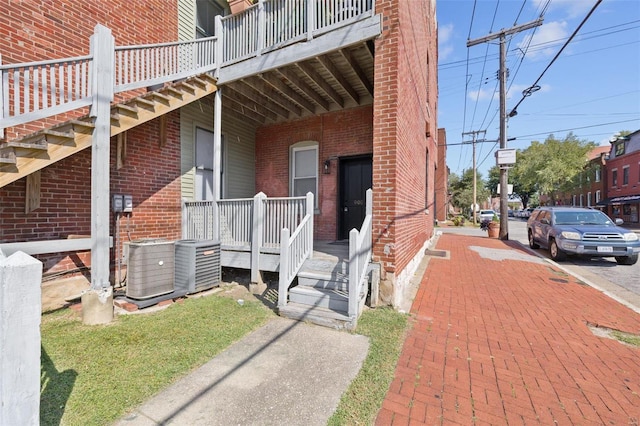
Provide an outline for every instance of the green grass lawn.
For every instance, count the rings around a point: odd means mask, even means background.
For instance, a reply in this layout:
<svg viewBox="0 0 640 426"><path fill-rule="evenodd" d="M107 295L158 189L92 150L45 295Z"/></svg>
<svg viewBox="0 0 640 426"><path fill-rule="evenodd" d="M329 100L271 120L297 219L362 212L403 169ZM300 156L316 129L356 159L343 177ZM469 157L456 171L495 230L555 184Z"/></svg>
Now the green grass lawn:
<svg viewBox="0 0 640 426"><path fill-rule="evenodd" d="M242 306L231 298L212 295L205 297L187 299L157 312L132 315L118 315L111 324L100 326L87 326L82 324L78 313L67 309L44 315L42 321L41 394L40 425L103 425L112 423L173 382L207 362L230 345L272 318L275 314L260 302L246 300ZM340 405L329 423L333 425L350 424L372 424L392 379L407 325L407 316L390 309L367 310L360 319L357 332L370 337L370 350L361 370L341 399Z"/></svg>

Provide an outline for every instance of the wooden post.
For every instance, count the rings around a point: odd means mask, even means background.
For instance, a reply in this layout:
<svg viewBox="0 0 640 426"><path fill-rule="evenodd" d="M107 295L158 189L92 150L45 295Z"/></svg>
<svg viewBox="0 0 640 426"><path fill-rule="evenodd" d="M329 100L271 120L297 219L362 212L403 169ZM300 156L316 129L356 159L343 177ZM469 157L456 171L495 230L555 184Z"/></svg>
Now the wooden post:
<svg viewBox="0 0 640 426"><path fill-rule="evenodd" d="M224 56L224 45L223 41L225 37L223 33L224 29L222 23L222 16L218 14L215 18L215 33L217 36L215 40L215 59L216 67L214 72L214 76L217 80L219 78L220 70L223 64ZM218 86L218 92L220 89Z"/></svg>
<svg viewBox="0 0 640 426"><path fill-rule="evenodd" d="M93 102L91 108L91 116L95 117L95 126L92 144L91 187L91 236L92 240L91 259L91 289L100 290L110 286L109 279L110 272L109 251L109 229L110 215L109 204L110 126L110 109L113 98L114 72L113 68L115 51L114 38L108 28L98 24L95 29L90 41L93 68L92 72L93 84Z"/></svg>
<svg viewBox="0 0 640 426"><path fill-rule="evenodd" d="M256 48L257 48L256 56L261 56L264 48L265 42L265 37L266 21L264 9L264 0L259 0L258 5L258 29L257 44Z"/></svg>
<svg viewBox="0 0 640 426"><path fill-rule="evenodd" d="M40 374L41 338L40 330L41 316L41 289L42 263L23 252L17 252L6 259L0 250L0 349L0 410L0 425L38 425L40 408Z"/></svg>
<svg viewBox="0 0 640 426"><path fill-rule="evenodd" d="M354 228L349 232L349 266L348 264L349 272L348 271L349 279L348 306L348 316L357 318L358 289L359 285L358 281L359 279L359 257L357 251L357 242L359 234L358 230Z"/></svg>
<svg viewBox="0 0 640 426"><path fill-rule="evenodd" d="M314 198L313 193L309 192L306 195L306 214L311 215L310 219L309 230L310 228L308 239L310 247L309 247L309 259L313 258L313 245L314 239L313 241L314 229L314 215L315 211Z"/></svg>
<svg viewBox="0 0 640 426"><path fill-rule="evenodd" d="M315 29L315 2L307 1L307 9L306 13L307 19L307 41L311 41L313 38L313 32Z"/></svg>
<svg viewBox="0 0 640 426"><path fill-rule="evenodd" d="M279 268L279 277L278 300L278 307L281 308L287 305L287 297L289 282L288 272L289 266L289 244L290 232L288 228L284 228L281 232L280 263Z"/></svg>
<svg viewBox="0 0 640 426"><path fill-rule="evenodd" d="M221 175L220 173L222 169L221 149L222 141L221 123L222 105L222 89L218 88L214 96L214 134L213 183L213 193L214 201L212 205L213 213L213 239L220 241L220 220L219 207L218 203L221 198Z"/></svg>
<svg viewBox="0 0 640 426"><path fill-rule="evenodd" d="M259 259L263 240L263 226L265 213L264 210L264 201L267 197L264 193L260 192L254 196L253 203L253 209L251 253L251 283L261 283Z"/></svg>

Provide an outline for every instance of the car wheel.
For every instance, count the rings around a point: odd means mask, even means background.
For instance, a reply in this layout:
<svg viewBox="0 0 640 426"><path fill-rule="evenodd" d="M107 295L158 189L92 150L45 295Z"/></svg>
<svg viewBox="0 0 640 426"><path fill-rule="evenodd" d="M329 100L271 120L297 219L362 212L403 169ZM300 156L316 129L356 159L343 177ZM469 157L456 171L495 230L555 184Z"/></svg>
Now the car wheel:
<svg viewBox="0 0 640 426"><path fill-rule="evenodd" d="M558 248L557 244L554 238L550 242L549 247L550 255L552 260L557 261L561 261L565 259L566 258L566 254Z"/></svg>
<svg viewBox="0 0 640 426"><path fill-rule="evenodd" d="M623 265L633 265L637 263L638 259L638 254L636 254L626 257L619 256L615 257L617 263Z"/></svg>
<svg viewBox="0 0 640 426"><path fill-rule="evenodd" d="M539 247L540 246L536 243L535 242L532 231L530 229L528 232L528 236L529 244L530 248L534 249L538 249Z"/></svg>

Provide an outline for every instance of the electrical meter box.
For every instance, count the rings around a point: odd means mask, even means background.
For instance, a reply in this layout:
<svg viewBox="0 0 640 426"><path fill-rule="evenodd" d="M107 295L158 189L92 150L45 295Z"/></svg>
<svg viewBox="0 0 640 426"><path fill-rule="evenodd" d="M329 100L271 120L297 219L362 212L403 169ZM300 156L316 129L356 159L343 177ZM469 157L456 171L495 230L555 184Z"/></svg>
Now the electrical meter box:
<svg viewBox="0 0 640 426"><path fill-rule="evenodd" d="M132 195L123 195L123 212L129 212L129 213L133 211L133 200Z"/></svg>
<svg viewBox="0 0 640 426"><path fill-rule="evenodd" d="M114 194L112 197L112 210L117 213L123 211L123 199L122 195L118 194Z"/></svg>

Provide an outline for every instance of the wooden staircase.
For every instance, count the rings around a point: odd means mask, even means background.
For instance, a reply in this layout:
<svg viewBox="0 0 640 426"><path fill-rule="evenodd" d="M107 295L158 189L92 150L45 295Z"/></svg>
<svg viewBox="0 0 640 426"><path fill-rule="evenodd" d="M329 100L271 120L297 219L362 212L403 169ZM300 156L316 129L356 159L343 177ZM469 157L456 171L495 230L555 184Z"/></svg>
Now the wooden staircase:
<svg viewBox="0 0 640 426"><path fill-rule="evenodd" d="M314 257L306 260L302 268L297 275L297 284L289 289L287 305L279 308L280 315L293 319L304 321L337 329L354 329L358 318L351 318L348 313L349 282L348 271L348 246L341 247L333 248L328 252L325 248L321 251L314 251ZM359 304L363 307L367 296L368 285L358 297Z"/></svg>
<svg viewBox="0 0 640 426"><path fill-rule="evenodd" d="M85 116L36 132L21 139L0 144L0 188L91 146L94 127L94 118ZM117 135L146 122L152 120L217 91L216 80L207 73L197 76L166 86L111 107L111 136Z"/></svg>

